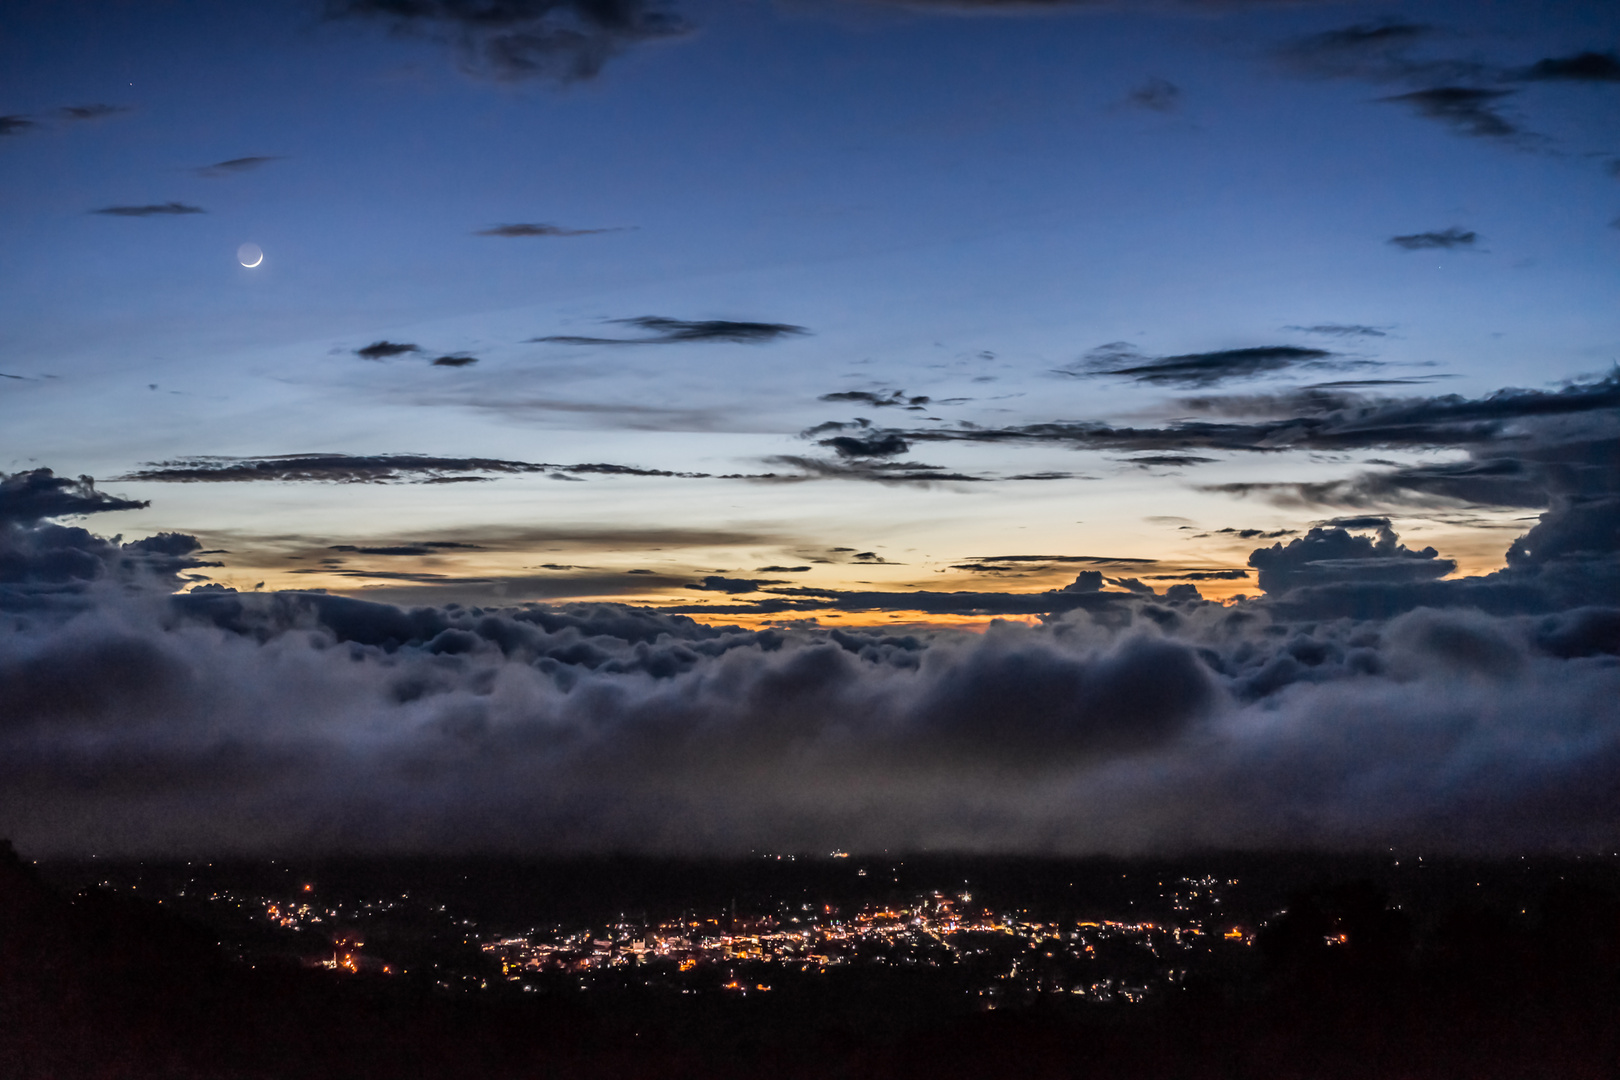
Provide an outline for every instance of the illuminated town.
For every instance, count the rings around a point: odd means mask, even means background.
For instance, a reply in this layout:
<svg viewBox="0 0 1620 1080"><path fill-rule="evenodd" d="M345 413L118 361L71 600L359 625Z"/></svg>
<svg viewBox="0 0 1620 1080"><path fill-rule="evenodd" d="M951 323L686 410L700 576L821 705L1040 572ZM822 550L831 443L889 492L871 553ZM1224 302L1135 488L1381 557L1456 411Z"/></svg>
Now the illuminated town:
<svg viewBox="0 0 1620 1080"><path fill-rule="evenodd" d="M462 991L579 992L636 986L684 994L759 995L778 989L782 981L862 970L953 974L986 1010L1057 994L1099 1003L1137 1004L1207 965L1235 959L1254 943L1254 927L1221 912L1222 898L1239 881L1206 875L1156 879L1143 899L1164 915L1058 919L1038 917L1026 909L996 910L966 891L929 890L848 904L777 901L766 909L689 909L664 919L620 912L599 922L558 922L520 927L478 921L413 892L338 899L316 881L273 893L198 886L196 877L161 890L145 880L102 880L101 887L134 891L205 915L237 941L221 940L247 963L295 957L304 966L369 976L429 975L441 989Z"/></svg>
<svg viewBox="0 0 1620 1080"><path fill-rule="evenodd" d="M620 920L604 938L560 929L500 937L483 943L483 950L499 960L504 978L520 983L531 973L563 971L587 975L607 969L640 970L652 978L707 969L729 975L721 989L738 993L769 992L772 986L753 977L774 970L820 973L841 965L886 964L942 968L989 958L995 981L981 990L989 1008L1007 992L1066 992L1104 1001L1142 1001L1160 981L1176 982L1193 952L1209 952L1209 934L1196 918L1179 925L1117 920L1044 922L974 906L971 893L950 895L934 892L903 906L866 905L847 914L831 906L802 905L774 916L693 918L646 925ZM1152 975L1128 983L1115 968L1143 966L1110 964L1098 950L1121 946L1154 960ZM1231 927L1218 934L1224 943L1248 944L1253 939L1242 927Z"/></svg>
<svg viewBox="0 0 1620 1080"><path fill-rule="evenodd" d="M1201 1061L1236 1062L1232 1076L1537 1076L1536 1055L1559 1032L1596 1031L1574 1076L1609 1076L1620 986L1620 855L1466 860L1391 848L1361 855L1200 854L1183 858L1061 859L925 853L789 854L701 860L622 855L517 859L495 856L11 864L13 910L27 930L10 941L38 988L65 977L123 1009L125 1031L143 1031L178 1007L179 1043L213 1056L248 1032L244 1061L275 1058L273 1070L194 1074L256 1080L292 1076L568 1076L588 1080L736 1080L766 1072L790 1080L836 1075L891 1080L950 1076L1196 1076ZM1403 1072L1411 1045L1436 1031L1453 1072ZM1309 1073L1276 1068L1279 1047L1303 1060L1331 1047L1334 1068ZM288 1048L288 1016L317 1034ZM1342 1023L1347 1010L1372 1018L1352 1031Z"/></svg>

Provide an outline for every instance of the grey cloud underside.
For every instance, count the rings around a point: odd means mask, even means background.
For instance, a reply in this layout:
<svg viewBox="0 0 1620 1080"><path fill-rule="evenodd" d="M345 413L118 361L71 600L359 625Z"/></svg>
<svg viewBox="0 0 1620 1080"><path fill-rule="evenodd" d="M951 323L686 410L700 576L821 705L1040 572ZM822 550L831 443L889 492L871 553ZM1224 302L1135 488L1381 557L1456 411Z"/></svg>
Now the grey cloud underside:
<svg viewBox="0 0 1620 1080"><path fill-rule="evenodd" d="M536 79L565 83L596 77L609 60L636 45L684 35L690 28L679 16L660 5L640 0L327 0L329 17L381 21L397 32L431 38L451 44L464 71L475 76L509 82Z"/></svg>
<svg viewBox="0 0 1620 1080"><path fill-rule="evenodd" d="M126 217L179 216L201 214L206 212L202 208L176 201L166 203L137 205L115 205L95 210L90 212L99 215Z"/></svg>
<svg viewBox="0 0 1620 1080"><path fill-rule="evenodd" d="M609 338L567 335L554 335L531 339L537 343L547 343L581 345L655 345L720 342L743 344L763 344L785 337L808 334L806 328L789 324L720 320L685 320L654 316L643 316L610 321L644 331L644 336L635 338Z"/></svg>
<svg viewBox="0 0 1620 1080"><path fill-rule="evenodd" d="M23 115L12 114L0 116L0 137L19 135L29 131L37 126L36 122Z"/></svg>

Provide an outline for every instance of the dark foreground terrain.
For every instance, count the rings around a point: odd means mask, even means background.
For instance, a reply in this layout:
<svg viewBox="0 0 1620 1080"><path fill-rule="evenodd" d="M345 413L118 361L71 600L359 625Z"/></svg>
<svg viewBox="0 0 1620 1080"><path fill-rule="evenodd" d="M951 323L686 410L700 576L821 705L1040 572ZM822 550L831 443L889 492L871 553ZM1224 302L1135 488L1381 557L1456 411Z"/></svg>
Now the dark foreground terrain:
<svg viewBox="0 0 1620 1080"><path fill-rule="evenodd" d="M0 854L0 1076L22 1078L727 1077L1214 1077L1612 1077L1620 1074L1620 900L1613 866L1572 862L1524 870L1436 868L1429 891L1393 899L1390 884L1351 861L1323 862L1293 876L1274 872L1285 905L1259 899L1251 946L1237 961L1208 964L1139 1003L1087 1000L1068 993L1030 993L987 1009L983 999L964 994L949 970L868 963L813 976L777 977L768 995L677 992L625 980L574 993L452 989L430 977L320 969L260 951L250 963L216 925L144 894L45 877L6 847ZM1067 876L1048 867L1023 883Z"/></svg>

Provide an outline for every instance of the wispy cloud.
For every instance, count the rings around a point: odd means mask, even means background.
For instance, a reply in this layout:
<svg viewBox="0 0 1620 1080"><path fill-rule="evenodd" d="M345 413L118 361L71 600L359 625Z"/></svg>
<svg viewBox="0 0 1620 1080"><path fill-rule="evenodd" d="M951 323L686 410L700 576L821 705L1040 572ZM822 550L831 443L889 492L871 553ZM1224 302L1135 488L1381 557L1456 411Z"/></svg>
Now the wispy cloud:
<svg viewBox="0 0 1620 1080"><path fill-rule="evenodd" d="M209 165L196 168L192 170L196 175L207 178L221 178L233 176L256 170L281 158L273 156L246 156L222 161Z"/></svg>
<svg viewBox="0 0 1620 1080"><path fill-rule="evenodd" d="M903 390L883 390L878 392L866 391L842 391L821 395L818 400L826 402L858 404L874 408L884 408L893 407L909 409L921 409L931 403L930 397L922 395L907 395Z"/></svg>
<svg viewBox="0 0 1620 1080"><path fill-rule="evenodd" d="M891 457L908 452L909 444L893 433L883 433L864 438L852 436L837 436L819 441L820 445L828 447L844 458L866 458Z"/></svg>
<svg viewBox="0 0 1620 1080"><path fill-rule="evenodd" d="M1479 239L1477 232L1456 227L1450 227L1443 230L1393 236L1388 240L1389 244L1409 251L1441 249L1446 250L1472 249Z"/></svg>
<svg viewBox="0 0 1620 1080"><path fill-rule="evenodd" d="M627 231L627 227L615 227L580 229L568 228L546 223L513 223L498 225L476 231L475 235L512 238L537 237L573 237Z"/></svg>
<svg viewBox="0 0 1620 1080"><path fill-rule="evenodd" d="M359 455L333 454L295 454L258 458L205 457L150 463L120 479L165 482L245 482L256 481L351 483L430 483L475 482L496 476L547 473L577 476L625 476L693 479L708 478L713 474L644 468L608 463L555 464L481 458L458 458L403 454Z"/></svg>
<svg viewBox="0 0 1620 1080"><path fill-rule="evenodd" d="M419 347L413 343L399 343L386 340L379 340L367 346L354 350L356 355L366 360L381 360L390 359L404 354L420 352Z"/></svg>
<svg viewBox="0 0 1620 1080"><path fill-rule="evenodd" d="M1599 380L1578 382L1557 390L1504 389L1479 399L1459 396L1379 398L1342 391L1300 391L1277 395L1238 395L1239 414L1267 416L1249 423L1185 420L1159 427L1121 427L1094 421L1057 421L1008 427L954 426L892 430L913 446L934 442L973 444L1050 444L1095 450L1141 452L1219 450L1272 454L1290 450L1351 451L1383 448L1462 449L1505 446L1504 435L1562 416L1572 442L1589 426L1601 430L1620 416L1620 374ZM1204 399L1183 399L1181 405L1200 404L1204 410L1224 415L1219 395Z"/></svg>
<svg viewBox="0 0 1620 1080"><path fill-rule="evenodd" d="M530 339L534 342L581 345L651 345L719 342L749 344L767 343L786 337L804 335L809 332L806 328L790 324L721 320L685 320L656 316L608 320L616 324L631 326L645 332L646 336L635 338L609 338L569 335L555 335Z"/></svg>
<svg viewBox="0 0 1620 1080"><path fill-rule="evenodd" d="M115 205L91 211L91 213L102 215L126 217L176 216L206 213L202 208L176 201L166 203L138 205Z"/></svg>
<svg viewBox="0 0 1620 1080"><path fill-rule="evenodd" d="M1179 108L1183 93L1180 87L1166 79L1154 77L1149 79L1132 90L1126 97L1126 103L1132 107L1163 113L1175 112Z"/></svg>
<svg viewBox="0 0 1620 1080"><path fill-rule="evenodd" d="M1549 81L1611 83L1620 82L1620 57L1613 52L1587 51L1567 56L1543 59L1517 73L1519 78L1526 81Z"/></svg>
<svg viewBox="0 0 1620 1080"><path fill-rule="evenodd" d="M99 103L82 105L60 107L55 114L61 119L68 122L77 122L98 120L131 111L130 107Z"/></svg>
<svg viewBox="0 0 1620 1080"><path fill-rule="evenodd" d="M1500 113L1496 106L1515 92L1455 85L1435 87L1386 97L1381 101L1405 106L1421 116L1444 123L1458 133L1476 137L1506 139L1524 134L1523 130Z"/></svg>
<svg viewBox="0 0 1620 1080"><path fill-rule="evenodd" d="M1286 330L1340 338L1361 337L1386 337L1389 328L1358 324L1325 323L1305 326L1301 325L1293 325L1282 327Z"/></svg>
<svg viewBox="0 0 1620 1080"><path fill-rule="evenodd" d="M1297 368L1338 369L1375 365L1373 361L1342 356L1324 349L1284 345L1255 347L1148 358L1126 343L1113 343L1092 351L1081 365L1063 370L1067 374L1125 377L1140 383L1164 385L1208 385Z"/></svg>
<svg viewBox="0 0 1620 1080"><path fill-rule="evenodd" d="M597 77L608 60L638 44L676 37L688 32L688 25L678 15L648 0L483 0L327 0L328 16L367 19L388 23L396 32L414 34L447 42L454 48L462 69L473 75L507 82L537 79L566 83Z"/></svg>

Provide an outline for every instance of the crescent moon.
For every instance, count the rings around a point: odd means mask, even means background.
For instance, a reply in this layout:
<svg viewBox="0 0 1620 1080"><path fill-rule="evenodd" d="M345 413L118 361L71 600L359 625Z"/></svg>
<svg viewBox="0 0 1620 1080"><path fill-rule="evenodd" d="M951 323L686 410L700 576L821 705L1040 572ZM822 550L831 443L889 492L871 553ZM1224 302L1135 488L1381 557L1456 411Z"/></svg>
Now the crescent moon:
<svg viewBox="0 0 1620 1080"><path fill-rule="evenodd" d="M257 244L247 243L240 246L237 253L239 261L244 268L253 268L258 266L263 262L264 254L262 250Z"/></svg>

